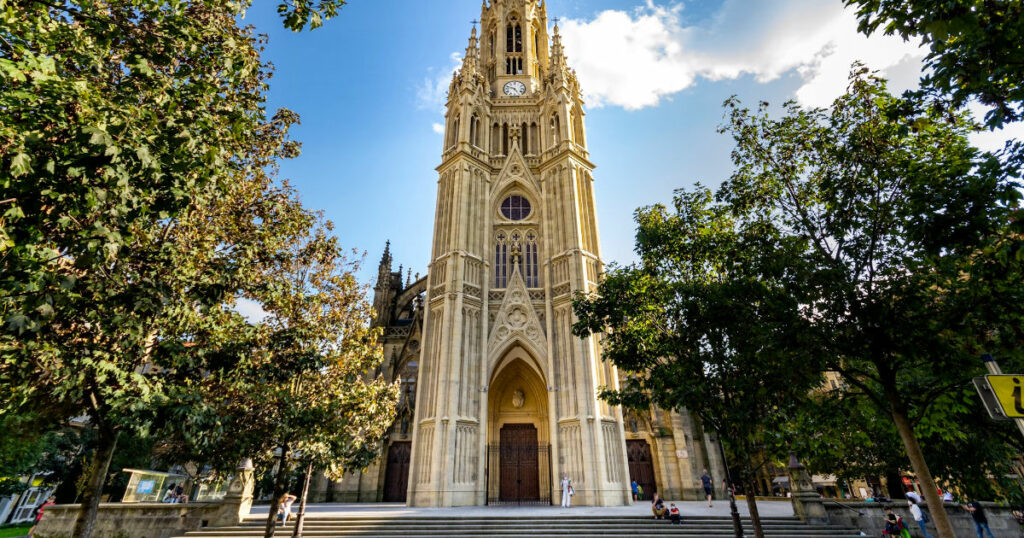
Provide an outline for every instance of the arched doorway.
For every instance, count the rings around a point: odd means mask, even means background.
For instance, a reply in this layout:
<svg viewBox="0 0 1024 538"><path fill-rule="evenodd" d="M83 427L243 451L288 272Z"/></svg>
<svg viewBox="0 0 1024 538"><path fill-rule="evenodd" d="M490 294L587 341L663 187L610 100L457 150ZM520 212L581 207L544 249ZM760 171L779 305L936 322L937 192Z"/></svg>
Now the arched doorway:
<svg viewBox="0 0 1024 538"><path fill-rule="evenodd" d="M498 363L488 390L488 504L511 503L515 504L532 503L547 504L551 502L550 449L548 409L548 398L542 372L533 357L521 347L513 346Z"/></svg>

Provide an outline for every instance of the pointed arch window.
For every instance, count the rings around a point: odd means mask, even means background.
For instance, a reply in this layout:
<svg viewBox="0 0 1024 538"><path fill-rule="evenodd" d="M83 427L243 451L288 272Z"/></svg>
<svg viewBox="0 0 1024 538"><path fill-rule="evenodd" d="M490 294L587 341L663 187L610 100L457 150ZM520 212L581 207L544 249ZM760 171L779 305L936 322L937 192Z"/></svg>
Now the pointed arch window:
<svg viewBox="0 0 1024 538"><path fill-rule="evenodd" d="M504 232L499 232L496 237L495 250L495 288L503 288L507 287L509 272L508 261L508 250L507 237Z"/></svg>
<svg viewBox="0 0 1024 538"><path fill-rule="evenodd" d="M538 257L536 236L532 231L528 231L525 236L524 253L524 259L523 274L526 287L533 288L539 287Z"/></svg>
<svg viewBox="0 0 1024 538"><path fill-rule="evenodd" d="M521 26L516 18L514 16L510 21L506 28L506 52L522 52L523 43Z"/></svg>
<svg viewBox="0 0 1024 538"><path fill-rule="evenodd" d="M537 235L531 230L522 235L519 231L514 231L508 234L500 230L495 237L495 289L506 288L514 271L518 269L525 284L528 288L539 288L539 271Z"/></svg>
<svg viewBox="0 0 1024 538"><path fill-rule="evenodd" d="M474 112L470 121L470 140L471 144L475 147L480 147L480 120L479 116Z"/></svg>

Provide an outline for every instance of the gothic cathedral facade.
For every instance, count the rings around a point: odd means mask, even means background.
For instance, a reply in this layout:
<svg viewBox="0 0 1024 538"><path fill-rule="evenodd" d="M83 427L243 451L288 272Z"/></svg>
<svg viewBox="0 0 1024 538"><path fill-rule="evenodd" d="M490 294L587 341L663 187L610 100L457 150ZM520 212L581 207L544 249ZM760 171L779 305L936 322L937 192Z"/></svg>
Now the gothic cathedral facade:
<svg viewBox="0 0 1024 538"><path fill-rule="evenodd" d="M379 463L334 485L320 484L322 500L402 501L412 506L458 506L516 502L557 503L561 473L573 479L576 505L611 506L631 503L630 479L675 498L696 498L702 468L711 468L718 484L722 469L712 442L686 414L656 410L624 413L598 398L599 388L619 385L617 369L601 359L599 337L580 339L571 333L573 293L593 291L602 272L591 162L587 146L582 94L575 72L568 67L556 24L551 35L543 0L485 0L480 18L480 36L474 26L461 67L450 84L428 276L412 279L392 272L389 251L382 258L374 300L378 321L385 329L386 374L404 384L400 412Z"/></svg>

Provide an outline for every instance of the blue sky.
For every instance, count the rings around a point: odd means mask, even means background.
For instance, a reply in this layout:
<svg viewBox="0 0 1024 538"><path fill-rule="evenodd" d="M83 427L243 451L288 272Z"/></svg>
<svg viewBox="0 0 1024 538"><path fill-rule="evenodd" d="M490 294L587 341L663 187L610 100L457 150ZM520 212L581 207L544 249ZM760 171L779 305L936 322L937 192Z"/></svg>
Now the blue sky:
<svg viewBox="0 0 1024 538"><path fill-rule="evenodd" d="M897 89L916 83L924 50L894 38L858 36L852 13L844 11L841 0L728 0L665 2L649 0L548 0L548 16L559 16L570 65L576 67L586 96L588 142L594 164L602 254L606 262L628 263L634 259L632 214L637 207L670 200L673 189L691 187L696 181L713 187L729 176L731 140L714 132L722 119L721 102L734 93L751 106L762 99L778 105L791 97L814 107L824 105L842 91L851 59L861 59L892 78ZM318 30L296 34L283 30L272 2L258 1L243 21L271 37L263 56L277 67L269 92L270 108L287 107L303 117L292 135L303 143L302 156L283 163L280 175L295 184L307 206L323 210L345 246L368 251L364 279L373 275L385 241L390 238L395 261L423 273L429 258L441 140L433 127L443 122L443 97L457 56L465 50L472 20L480 15L480 0L411 1L407 0L351 0L337 17ZM999 133L978 141L990 146L1003 140Z"/></svg>

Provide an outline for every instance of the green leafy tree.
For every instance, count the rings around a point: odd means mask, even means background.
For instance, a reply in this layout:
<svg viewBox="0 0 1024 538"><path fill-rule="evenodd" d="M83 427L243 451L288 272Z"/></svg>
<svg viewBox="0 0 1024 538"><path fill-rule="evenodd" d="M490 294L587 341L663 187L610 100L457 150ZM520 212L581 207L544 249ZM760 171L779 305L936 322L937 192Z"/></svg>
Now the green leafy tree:
<svg viewBox="0 0 1024 538"><path fill-rule="evenodd" d="M956 423L926 423L928 408L940 395L965 388L977 364L976 353L987 348L1019 352L1021 333L1019 308L1003 312L999 307L1020 299L1022 256L1019 228L1020 194L1013 180L1017 169L971 147L966 136L975 126L964 114L953 114L938 105L889 95L882 80L856 68L848 92L827 109L806 109L789 102L780 118L769 116L766 103L753 112L733 100L727 101L727 123L721 128L737 141L732 155L736 170L721 192L721 200L744 213L752 213L778 234L807 241L796 270L809 317L828 357L828 368L843 374L844 380L891 418L935 518L940 537L954 536L920 444L925 427L939 433L959 428Z"/></svg>
<svg viewBox="0 0 1024 538"><path fill-rule="evenodd" d="M970 498L995 499L1019 504L1023 492L1020 483L1005 477L1014 475L1014 457L1024 449L1018 431L1010 424L991 421L978 400L973 386L960 386L935 396L925 410L913 405L910 415L925 458L936 477L941 477L945 488L955 489ZM885 476L889 480L891 497L899 498L903 492L900 476L907 460L903 444L891 419L858 390L845 388L817 393L795 417L784 436L799 453L805 456L807 465L818 472L835 474L840 481L850 481L867 476ZM985 369L978 366L974 375L982 375Z"/></svg>
<svg viewBox="0 0 1024 538"><path fill-rule="evenodd" d="M383 436L394 419L399 387L373 375L383 358L376 330L369 327L373 308L366 300L366 290L354 277L359 265L348 260L327 227L317 226L304 229L272 264L264 266L263 285L250 295L264 307L267 317L249 328L247 342L219 332L196 330L181 351L216 355L202 371L174 367L166 376L177 379L172 386L183 387L179 398L171 400L165 436L177 445L178 459L208 462L216 468L228 471L242 458L253 457L261 467L278 464L265 534L272 537L280 497L286 492L288 473L295 460L302 463L306 475L296 532L299 536L310 475L316 468L339 480L344 472L365 467L377 456ZM200 362L190 358L185 365Z"/></svg>
<svg viewBox="0 0 1024 538"><path fill-rule="evenodd" d="M735 215L729 206L714 202L710 191L700 188L691 192L677 191L672 211L660 205L639 209L636 250L642 260L635 265L610 269L593 295L576 297L574 307L578 320L573 329L581 337L602 332L603 357L631 374L620 390L605 390L601 396L615 404L641 409L653 403L666 409L691 411L716 432L730 455L730 477L744 486L756 536L763 536L753 491L763 449L782 427L789 413L820 383L821 353L802 351L814 348L809 322L802 313L799 289L793 286L805 240L787 237L767 227L754 215ZM740 524L734 509L734 526Z"/></svg>
<svg viewBox="0 0 1024 538"><path fill-rule="evenodd" d="M898 35L906 39L921 39L930 50L926 60L927 73L923 80L925 87L935 90L939 95L951 97L955 107L959 107L975 99L992 108L985 121L991 127L998 127L1005 123L1024 119L1024 4L1017 0L844 0L845 4L856 7L862 33L870 34L880 30L887 35Z"/></svg>
<svg viewBox="0 0 1024 538"><path fill-rule="evenodd" d="M4 414L39 413L57 423L86 414L97 435L75 537L90 537L107 469L120 432L148 436L154 410L170 393L167 378L149 374L167 367L202 369L204 364L183 365L182 360L206 360L206 354L183 354L177 344L198 327L225 331L240 324L224 307L245 290L258 286L259 268L309 219L290 191L271 182L278 159L297 155L298 147L286 134L298 117L285 109L272 116L263 108L270 68L259 59L263 42L237 23L249 2L170 2L155 0L121 0L53 2L0 0L0 170L0 318L0 384L7 394L2 410ZM336 0L316 4L298 0L284 5L285 23L294 30L316 25L342 4Z"/></svg>
<svg viewBox="0 0 1024 538"><path fill-rule="evenodd" d="M22 480L35 474L44 474L45 483L55 485L68 478L72 475L73 468L85 449L89 432L70 426L52 429L52 424L41 422L31 415L3 416L0 420L0 495L4 496L23 492L29 485Z"/></svg>

